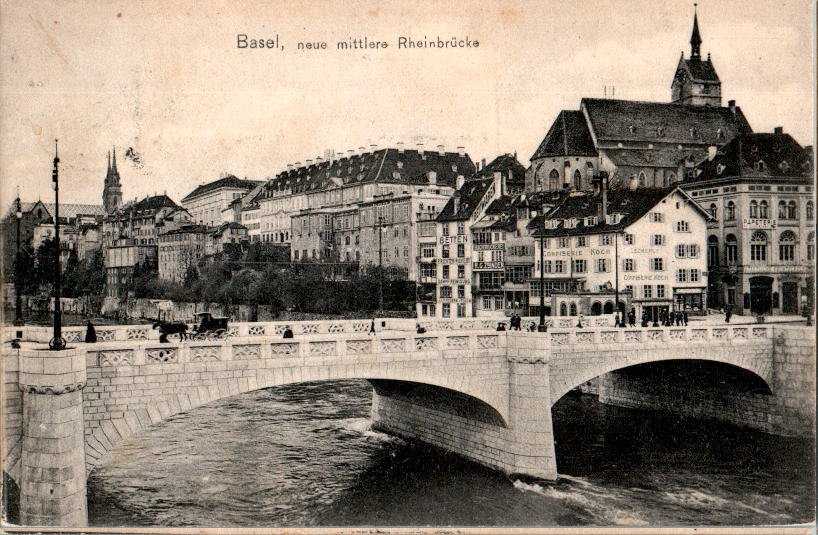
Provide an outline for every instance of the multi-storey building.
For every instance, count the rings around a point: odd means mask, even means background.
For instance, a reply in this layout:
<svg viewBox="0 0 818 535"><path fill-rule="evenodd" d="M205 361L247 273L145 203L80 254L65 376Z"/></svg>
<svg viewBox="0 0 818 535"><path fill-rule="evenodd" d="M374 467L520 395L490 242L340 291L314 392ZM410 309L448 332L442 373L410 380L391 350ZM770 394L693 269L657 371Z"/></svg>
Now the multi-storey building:
<svg viewBox="0 0 818 535"><path fill-rule="evenodd" d="M232 175L226 175L217 180L197 187L181 200L181 204L190 214L192 222L210 226L219 226L223 221L223 212L235 200L240 198L258 186L260 182L237 178Z"/></svg>
<svg viewBox="0 0 818 535"><path fill-rule="evenodd" d="M134 269L138 265L146 262L156 266L157 258L157 245L159 235L182 225L190 223L190 214L164 194L125 204L106 217L103 223L103 242L105 257L106 281L106 296L110 298L120 298L126 296L131 283Z"/></svg>
<svg viewBox="0 0 818 535"><path fill-rule="evenodd" d="M762 133L739 136L698 166L683 186L689 193L713 218L708 225L707 246L709 278L709 301L712 307L730 306L736 313L773 314L800 314L804 305L811 308L814 297L815 232L814 171L811 146L805 149L779 127L773 134Z"/></svg>
<svg viewBox="0 0 818 535"><path fill-rule="evenodd" d="M197 268L199 262L207 252L208 241L212 233L212 229L203 225L193 224L186 224L160 234L158 238L158 273L160 278L179 282L183 281L189 268Z"/></svg>
<svg viewBox="0 0 818 535"><path fill-rule="evenodd" d="M640 187L665 187L680 182L687 171L707 156L708 152L722 146L735 137L753 131L740 109L732 99L725 108L721 106L720 81L709 55L704 61L700 53L701 40L695 16L690 59L681 58L672 85L671 103L666 103L590 98L582 99L579 110L564 110L559 114L533 156L526 177L527 191L591 190L593 177L603 170L609 174L612 186L635 178Z"/></svg>
<svg viewBox="0 0 818 535"><path fill-rule="evenodd" d="M632 188L592 193L566 192L554 208L532 220L528 226L533 232L535 265L530 283L530 303L533 314L539 312L541 274L544 282L546 315L591 315L614 312L617 295L622 309L634 308L638 318L646 313L654 322L662 311L679 310L702 314L706 311L707 265L703 247L709 215L678 187L641 189L634 184Z"/></svg>

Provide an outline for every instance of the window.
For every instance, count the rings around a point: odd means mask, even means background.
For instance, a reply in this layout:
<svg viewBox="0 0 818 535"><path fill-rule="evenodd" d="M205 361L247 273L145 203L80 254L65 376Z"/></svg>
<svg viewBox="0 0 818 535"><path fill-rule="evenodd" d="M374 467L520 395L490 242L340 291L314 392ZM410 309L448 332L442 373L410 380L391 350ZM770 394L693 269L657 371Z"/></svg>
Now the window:
<svg viewBox="0 0 818 535"><path fill-rule="evenodd" d="M654 246L660 246L664 245L665 241L665 237L666 236L657 234L658 235L653 235L653 239L652 241Z"/></svg>
<svg viewBox="0 0 818 535"><path fill-rule="evenodd" d="M815 232L813 231L808 234L807 241L807 260L811 261L815 260Z"/></svg>
<svg viewBox="0 0 818 535"><path fill-rule="evenodd" d="M652 258L651 261L650 266L651 264L651 270L656 271L662 271L663 269L663 258Z"/></svg>
<svg viewBox="0 0 818 535"><path fill-rule="evenodd" d="M625 234L624 237L624 243L627 245L633 245L634 243L634 235L632 234Z"/></svg>
<svg viewBox="0 0 818 535"><path fill-rule="evenodd" d="M544 263L544 273L551 273L552 271L552 261L548 260L545 260Z"/></svg>
<svg viewBox="0 0 818 535"><path fill-rule="evenodd" d="M768 202L766 200L762 200L759 204L759 215L758 217L763 219L767 219L769 216Z"/></svg>
<svg viewBox="0 0 818 535"><path fill-rule="evenodd" d="M596 271L602 273L608 272L608 268L607 259L603 258L599 258L596 262Z"/></svg>
<svg viewBox="0 0 818 535"><path fill-rule="evenodd" d="M442 228L442 236L449 236L449 224L447 223L443 223Z"/></svg>
<svg viewBox="0 0 818 535"><path fill-rule="evenodd" d="M440 286L440 297L443 298L451 298L452 296L452 287L450 286Z"/></svg>
<svg viewBox="0 0 818 535"><path fill-rule="evenodd" d="M788 219L794 220L797 219L797 205L796 201L792 200L790 202L789 200L787 207L787 211Z"/></svg>
<svg viewBox="0 0 818 535"><path fill-rule="evenodd" d="M750 241L750 257L751 261L766 261L767 257L767 237L765 233L760 231L755 231L752 235Z"/></svg>
<svg viewBox="0 0 818 535"><path fill-rule="evenodd" d="M576 259L573 261L574 271L576 273L585 273L587 269L587 265L586 260L582 259Z"/></svg>
<svg viewBox="0 0 818 535"><path fill-rule="evenodd" d="M624 259L623 262L623 270L629 272L631 272L635 270L635 263L633 259Z"/></svg>
<svg viewBox="0 0 818 535"><path fill-rule="evenodd" d="M689 222L685 221L677 221L676 224L676 231L679 232L690 232L690 229Z"/></svg>
<svg viewBox="0 0 818 535"><path fill-rule="evenodd" d="M556 169L552 169L549 175L549 188L552 192L560 189L559 184L559 173Z"/></svg>
<svg viewBox="0 0 818 535"><path fill-rule="evenodd" d="M587 237L583 236L579 236L578 238L577 236L576 246L579 247L583 247L587 246Z"/></svg>
<svg viewBox="0 0 818 535"><path fill-rule="evenodd" d="M778 208L778 218L781 219L787 219L788 212L787 211L787 206L786 202L782 200L783 201L779 201Z"/></svg>
<svg viewBox="0 0 818 535"><path fill-rule="evenodd" d="M665 298L666 296L666 287L663 285L657 285L656 288L656 297L659 298Z"/></svg>
<svg viewBox="0 0 818 535"><path fill-rule="evenodd" d="M580 190L582 185L581 182L581 172L577 169L574 174L574 180L573 178L574 183L573 185L576 190Z"/></svg>
<svg viewBox="0 0 818 535"><path fill-rule="evenodd" d="M570 315L572 316L576 316L577 314L577 306L575 303L571 303L570 308Z"/></svg>
<svg viewBox="0 0 818 535"><path fill-rule="evenodd" d="M644 187L648 186L647 185L647 178L644 172L644 171L640 172L638 178L638 182L639 186Z"/></svg>
<svg viewBox="0 0 818 535"><path fill-rule="evenodd" d="M458 285L458 298L465 298L465 286L463 285Z"/></svg>
<svg viewBox="0 0 818 535"><path fill-rule="evenodd" d="M457 256L461 258L465 256L465 244L460 243L462 244L457 244Z"/></svg>
<svg viewBox="0 0 818 535"><path fill-rule="evenodd" d="M424 245L422 248L422 257L425 258L431 258L435 256L435 247L432 245Z"/></svg>
<svg viewBox="0 0 818 535"><path fill-rule="evenodd" d="M485 310L491 310L493 301L491 296L487 295L483 295L482 298L482 308Z"/></svg>
<svg viewBox="0 0 818 535"><path fill-rule="evenodd" d="M433 278L436 277L436 264L422 263L420 265L421 277Z"/></svg>
<svg viewBox="0 0 818 535"><path fill-rule="evenodd" d="M610 245L611 243L611 236L607 234L600 236L600 240L599 241L600 245Z"/></svg>
<svg viewBox="0 0 818 535"><path fill-rule="evenodd" d="M658 222L660 223L664 221L664 214L659 212L652 212L650 216L652 222Z"/></svg>
<svg viewBox="0 0 818 535"><path fill-rule="evenodd" d="M642 288L642 297L645 298L652 298L653 296L653 287L650 285L643 285Z"/></svg>
<svg viewBox="0 0 818 535"><path fill-rule="evenodd" d="M451 315L451 310L450 312L451 305L448 303L443 303L441 308L442 312L442 317L450 317Z"/></svg>
<svg viewBox="0 0 818 535"><path fill-rule="evenodd" d="M725 208L724 213L725 221L733 221L735 218L735 204L732 200L727 202Z"/></svg>
<svg viewBox="0 0 818 535"><path fill-rule="evenodd" d="M698 282L699 280L699 270L697 269L690 269L689 276L690 274L689 278L690 282Z"/></svg>
<svg viewBox="0 0 818 535"><path fill-rule="evenodd" d="M444 244L441 248L442 249L441 254L442 258L449 258L450 254L450 247L448 244Z"/></svg>
<svg viewBox="0 0 818 535"><path fill-rule="evenodd" d="M562 260L557 260L555 261L554 262L554 273L564 273L565 271L565 262Z"/></svg>
<svg viewBox="0 0 818 535"><path fill-rule="evenodd" d="M795 261L795 253L796 235L791 231L783 231L779 238L779 261L790 262Z"/></svg>
<svg viewBox="0 0 818 535"><path fill-rule="evenodd" d="M687 282L687 270L683 269L678 269L676 278L677 282Z"/></svg>
<svg viewBox="0 0 818 535"><path fill-rule="evenodd" d="M565 248L569 247L569 238L563 237L558 239L558 247L561 248Z"/></svg>
<svg viewBox="0 0 818 535"><path fill-rule="evenodd" d="M442 267L442 271L441 278L444 279L449 279L450 277L450 266L448 265L443 265Z"/></svg>
<svg viewBox="0 0 818 535"><path fill-rule="evenodd" d="M463 222L458 222L457 225L457 234L459 235L463 235L465 232L465 223Z"/></svg>
<svg viewBox="0 0 818 535"><path fill-rule="evenodd" d="M709 214L714 218L718 218L718 209L716 204L715 203L711 203L708 210Z"/></svg>
<svg viewBox="0 0 818 535"><path fill-rule="evenodd" d="M738 261L738 248L736 236L732 234L728 234L725 239L726 255L726 260L728 265L735 265Z"/></svg>
<svg viewBox="0 0 818 535"><path fill-rule="evenodd" d="M461 264L460 263L457 267L457 278L462 279L466 278L465 277L465 265Z"/></svg>
<svg viewBox="0 0 818 535"><path fill-rule="evenodd" d="M680 244L676 246L676 256L679 258L684 258L686 255L686 247L684 244Z"/></svg>
<svg viewBox="0 0 818 535"><path fill-rule="evenodd" d="M814 205L813 201L808 201L806 204L806 219L809 220L813 220L814 218Z"/></svg>
<svg viewBox="0 0 818 535"><path fill-rule="evenodd" d="M719 249L718 238L714 235L708 236L708 267L715 267L719 265Z"/></svg>
<svg viewBox="0 0 818 535"><path fill-rule="evenodd" d="M699 254L698 244L689 244L686 246L687 250L687 257L692 258L697 258Z"/></svg>
<svg viewBox="0 0 818 535"><path fill-rule="evenodd" d="M758 202L754 200L753 199L750 203L750 207L749 212L751 218L758 218L759 216L759 209Z"/></svg>

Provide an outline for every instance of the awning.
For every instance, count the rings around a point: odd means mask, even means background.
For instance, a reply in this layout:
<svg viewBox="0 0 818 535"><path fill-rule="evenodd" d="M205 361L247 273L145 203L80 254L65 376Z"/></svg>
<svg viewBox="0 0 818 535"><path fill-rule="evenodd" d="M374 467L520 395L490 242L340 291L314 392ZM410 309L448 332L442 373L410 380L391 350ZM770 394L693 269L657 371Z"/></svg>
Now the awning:
<svg viewBox="0 0 818 535"><path fill-rule="evenodd" d="M695 288L674 288L674 294L700 294L705 292L705 287L699 287Z"/></svg>

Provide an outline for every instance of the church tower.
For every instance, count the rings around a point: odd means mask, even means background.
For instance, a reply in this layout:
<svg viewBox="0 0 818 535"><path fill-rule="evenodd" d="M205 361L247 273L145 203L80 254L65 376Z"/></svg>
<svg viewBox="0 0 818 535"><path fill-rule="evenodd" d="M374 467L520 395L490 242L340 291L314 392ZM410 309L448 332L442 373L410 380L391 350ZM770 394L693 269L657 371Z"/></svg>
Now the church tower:
<svg viewBox="0 0 818 535"><path fill-rule="evenodd" d="M113 153L113 161L111 158L111 152L108 153L108 160L107 173L105 179L103 193L103 206L105 211L109 214L115 211L122 203L122 194L119 174L117 169L115 147Z"/></svg>
<svg viewBox="0 0 818 535"><path fill-rule="evenodd" d="M713 65L709 53L706 60L701 59L701 45L702 41L699 30L697 16L694 3L694 17L692 34L690 40L691 50L690 59L685 59L683 51L677 67L672 86L672 103L701 106L708 106L721 107L721 83Z"/></svg>

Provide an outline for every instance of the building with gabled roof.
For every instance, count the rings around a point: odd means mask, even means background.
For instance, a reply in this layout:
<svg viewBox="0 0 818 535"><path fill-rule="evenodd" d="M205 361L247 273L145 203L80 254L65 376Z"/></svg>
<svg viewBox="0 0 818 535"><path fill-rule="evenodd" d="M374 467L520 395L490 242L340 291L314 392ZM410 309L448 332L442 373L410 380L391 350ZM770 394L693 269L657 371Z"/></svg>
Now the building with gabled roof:
<svg viewBox="0 0 818 535"><path fill-rule="evenodd" d="M706 242L709 274L708 300L713 307L729 307L735 313L796 315L811 309L814 303L815 280L813 270L815 262L815 179L812 147L803 147L779 127L772 133L757 133L738 136L698 165L682 186L713 218L708 225Z"/></svg>
<svg viewBox="0 0 818 535"><path fill-rule="evenodd" d="M223 220L223 211L229 207L232 202L242 197L259 186L264 182L236 178L233 174L228 174L214 181L200 185L182 199L180 203L191 215L192 220L199 224L214 226L220 225Z"/></svg>
<svg viewBox="0 0 818 535"><path fill-rule="evenodd" d="M530 160L526 178L526 191L592 190L592 178L602 171L609 173L612 187L629 186L632 180L640 187L663 188L680 182L689 171L711 151L723 146L736 136L751 133L752 129L738 106L731 100L725 108L721 106L720 82L710 59L702 60L700 54L701 38L695 16L690 58L680 60L673 83L670 103L591 98L582 98L579 110L563 110L557 117Z"/></svg>

